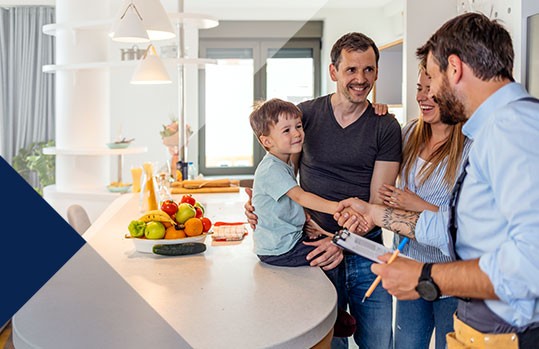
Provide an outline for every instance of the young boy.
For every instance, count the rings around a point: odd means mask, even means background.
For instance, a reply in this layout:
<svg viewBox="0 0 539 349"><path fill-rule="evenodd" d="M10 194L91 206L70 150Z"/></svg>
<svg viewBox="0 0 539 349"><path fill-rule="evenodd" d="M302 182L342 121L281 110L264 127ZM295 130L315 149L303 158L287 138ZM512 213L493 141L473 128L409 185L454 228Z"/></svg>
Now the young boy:
<svg viewBox="0 0 539 349"><path fill-rule="evenodd" d="M298 186L293 167L290 163L290 155L301 152L304 138L304 132L302 127L301 112L294 104L278 99L271 99L258 107L250 114L250 124L261 145L266 149L267 153L255 171L252 203L256 208L258 222L253 237L255 245L255 252L261 261L271 265L292 267L309 265L306 256L315 248L302 243L310 238L303 231L306 219L303 207L330 214L334 214L338 203L327 200L311 193L306 192ZM343 311L339 309L337 321L335 328L335 336L349 336L355 331L355 320ZM336 269L324 272L335 285ZM317 225L313 230L317 233L322 229Z"/></svg>

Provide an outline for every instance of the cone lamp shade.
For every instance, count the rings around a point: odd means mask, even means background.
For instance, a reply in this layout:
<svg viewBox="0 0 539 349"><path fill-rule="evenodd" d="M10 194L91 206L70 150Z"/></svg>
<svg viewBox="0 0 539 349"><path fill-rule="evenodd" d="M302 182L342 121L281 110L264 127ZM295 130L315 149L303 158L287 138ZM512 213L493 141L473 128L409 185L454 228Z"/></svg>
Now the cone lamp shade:
<svg viewBox="0 0 539 349"><path fill-rule="evenodd" d="M171 39L176 36L174 28L160 0L133 0L134 3L142 16L144 25L148 33L150 40L154 41L161 40Z"/></svg>
<svg viewBox="0 0 539 349"><path fill-rule="evenodd" d="M133 75L131 80L131 84L166 84L172 82L168 73L162 61L159 57L153 45L149 45L143 58L137 67Z"/></svg>
<svg viewBox="0 0 539 349"><path fill-rule="evenodd" d="M129 3L126 8L113 31L112 37L112 41L132 43L145 43L150 41L146 30L139 12L133 3Z"/></svg>

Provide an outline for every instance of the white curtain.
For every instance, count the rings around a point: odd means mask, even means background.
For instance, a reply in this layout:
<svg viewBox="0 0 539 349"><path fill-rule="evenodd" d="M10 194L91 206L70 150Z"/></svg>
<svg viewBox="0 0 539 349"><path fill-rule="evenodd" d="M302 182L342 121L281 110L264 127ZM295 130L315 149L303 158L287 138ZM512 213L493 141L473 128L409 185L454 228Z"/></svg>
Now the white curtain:
<svg viewBox="0 0 539 349"><path fill-rule="evenodd" d="M4 8L0 9L0 154L9 164L19 150L35 142L46 141L54 139L55 122L54 117L54 74L42 73L42 65L54 64L54 37L42 33L42 26L54 22L55 15L54 8L42 6L36 7L22 6L20 7Z"/></svg>

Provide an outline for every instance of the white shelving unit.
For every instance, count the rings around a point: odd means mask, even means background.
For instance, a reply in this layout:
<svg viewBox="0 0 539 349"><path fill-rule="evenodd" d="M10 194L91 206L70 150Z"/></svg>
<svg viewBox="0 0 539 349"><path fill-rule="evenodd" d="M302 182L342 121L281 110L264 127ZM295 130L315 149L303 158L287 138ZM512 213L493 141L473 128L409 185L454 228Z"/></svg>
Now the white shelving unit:
<svg viewBox="0 0 539 349"><path fill-rule="evenodd" d="M79 22L74 22L54 23L48 24L43 26L42 30L44 34L54 36L56 35L58 31L65 31L69 30L74 32L87 30L92 31L109 31L113 22L111 18L106 20L95 20Z"/></svg>
<svg viewBox="0 0 539 349"><path fill-rule="evenodd" d="M173 24L183 24L186 26L197 29L209 29L218 26L219 23L217 18L201 14L191 13L183 13L176 12L172 13L167 13Z"/></svg>
<svg viewBox="0 0 539 349"><path fill-rule="evenodd" d="M148 147L130 147L122 149L112 149L101 147L92 148L70 149L60 149L53 147L43 148L43 154L48 155L65 155L88 156L100 156L107 155L118 156L117 163L117 182L122 183L123 163L123 159L124 155L144 153L148 151Z"/></svg>
<svg viewBox="0 0 539 349"><path fill-rule="evenodd" d="M111 18L106 20L96 20L80 22L74 22L54 23L43 26L42 30L44 34L54 36L60 31L71 31L76 41L77 32L84 31L109 31L113 23ZM112 61L94 62L53 65L44 65L41 70L46 73L53 73L57 71L66 71L70 70L74 71L96 69L104 69L134 66L138 63L135 59L128 61ZM172 12L174 13L167 13L172 23L176 25L183 25L190 28L199 29L208 29L218 26L218 20L210 16L194 13L184 13ZM187 65L197 65L199 69L203 69L207 64L216 64L216 60L212 59L194 58L168 58L163 60L165 64L170 65L174 64L178 66Z"/></svg>
<svg viewBox="0 0 539 349"><path fill-rule="evenodd" d="M44 65L41 70L46 73L54 73L57 71L64 71L71 70L76 71L80 70L103 69L123 67L135 67L139 62L136 60L130 60L126 61L115 61L97 62L81 63L57 65ZM162 61L167 65L175 65L179 66L184 65L197 65L201 70L208 64L216 64L216 60L212 59L196 58L181 58L177 59L171 58L167 58Z"/></svg>
<svg viewBox="0 0 539 349"><path fill-rule="evenodd" d="M113 23L109 0L94 0L89 8L85 0L56 0L57 23L47 25L42 28L44 34L56 36L56 64L42 66L42 72L55 73L57 102L56 116L57 124L57 148L44 149L45 154L55 154L57 172L56 185L45 188L45 198L63 217L68 206L74 203L80 204L88 210L92 220L99 216L117 194L105 192L104 186L111 174L109 156L117 156L118 175L117 180L121 183L124 155L147 153L148 147L131 147L124 149L108 149L103 146L110 138L110 94L108 89L109 77L113 69L136 67L138 60L122 61L111 58L109 52L113 44L108 35ZM180 0L177 12L168 15L179 32L186 28L193 29L208 29L218 25L218 20L210 16L183 12L183 2ZM176 58L168 58L163 60L166 66L183 72L184 69L203 68L208 64L215 64L216 60L193 58L179 53Z"/></svg>

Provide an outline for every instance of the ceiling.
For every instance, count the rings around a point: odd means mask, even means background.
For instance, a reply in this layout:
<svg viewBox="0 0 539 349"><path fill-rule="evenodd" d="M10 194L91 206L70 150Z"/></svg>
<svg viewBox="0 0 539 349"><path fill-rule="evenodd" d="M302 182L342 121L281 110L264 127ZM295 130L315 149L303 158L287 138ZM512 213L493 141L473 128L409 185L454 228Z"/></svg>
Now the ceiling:
<svg viewBox="0 0 539 349"><path fill-rule="evenodd" d="M198 9L202 10L216 7L223 8L278 8L282 9L289 8L319 8L323 7L334 8L369 8L382 7L395 0L271 0L267 1L253 0L184 0L184 7L189 8ZM0 0L0 6L7 6L42 5L54 5L56 0ZM178 0L160 0L166 8L177 8ZM121 0L112 0L118 2Z"/></svg>
<svg viewBox="0 0 539 349"><path fill-rule="evenodd" d="M323 11L357 9L381 9L386 13L394 13L402 11L404 0L268 0L264 1L258 0L160 0L167 12L177 12L180 7L179 3L183 2L183 12L205 14L223 20L302 20L315 19L320 20L324 19ZM0 0L0 6L9 7L14 6L43 5L54 6L57 0ZM124 2L129 0L109 0L112 13Z"/></svg>

